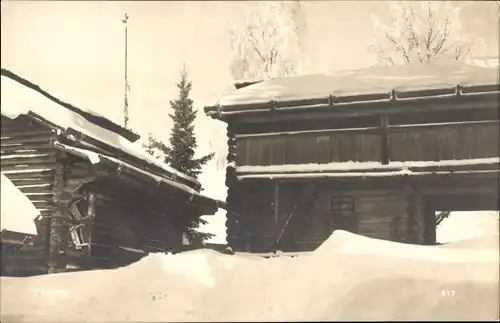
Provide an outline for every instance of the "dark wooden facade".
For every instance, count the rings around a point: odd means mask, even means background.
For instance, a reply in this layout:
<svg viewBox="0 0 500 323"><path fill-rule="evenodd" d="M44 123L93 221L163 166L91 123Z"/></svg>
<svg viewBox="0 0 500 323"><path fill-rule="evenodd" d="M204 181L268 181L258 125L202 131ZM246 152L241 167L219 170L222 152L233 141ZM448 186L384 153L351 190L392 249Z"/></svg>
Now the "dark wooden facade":
<svg viewBox="0 0 500 323"><path fill-rule="evenodd" d="M36 221L38 233L32 245L17 247L2 256L2 270L28 273L60 271L70 269L109 268L127 264L149 253L181 250L183 218L214 214L217 209L217 202L199 195L199 184L196 180L170 172L119 147L110 146L106 141L58 124L31 111L12 119L4 115L4 109L2 105L1 134L1 171L30 199L42 215ZM82 118L87 122L92 122L92 126L114 134L117 139L128 140L110 127L105 127L93 118ZM84 114L74 112L75 121ZM7 74L18 82L18 77Z"/></svg>
<svg viewBox="0 0 500 323"><path fill-rule="evenodd" d="M499 120L498 116L499 90L498 80L490 84L465 88L460 85L441 88L429 85L429 89L421 86L418 91L389 91L376 95L359 95L279 101L257 102L247 99L244 103L220 105L206 108L208 114L227 123L229 152L226 184L228 188L227 239L235 250L255 252L267 252L279 249L290 252L315 250L336 228L371 237L417 244L435 244L435 211L448 210L463 210L498 209L498 194ZM248 86L249 96L266 87L264 83ZM280 81L272 81L269 88L273 88ZM392 75L389 67L383 75ZM399 86L396 80L390 89Z"/></svg>

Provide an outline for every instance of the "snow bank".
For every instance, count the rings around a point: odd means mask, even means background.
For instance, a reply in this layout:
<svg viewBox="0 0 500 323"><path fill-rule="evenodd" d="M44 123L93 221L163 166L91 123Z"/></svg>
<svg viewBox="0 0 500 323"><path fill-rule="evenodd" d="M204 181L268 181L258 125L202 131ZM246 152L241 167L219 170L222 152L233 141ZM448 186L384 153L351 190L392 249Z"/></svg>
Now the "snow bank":
<svg viewBox="0 0 500 323"><path fill-rule="evenodd" d="M498 300L499 290L498 256L486 250L459 250L434 246L422 247L375 240L337 231L317 250L310 254L293 258L269 258L229 256L209 250L198 250L176 255L153 254L130 266L114 270L73 273L27 278L2 278L2 318L21 321L141 322L150 321L235 321L392 320L495 320L499 314ZM24 302L17 302L21 294ZM481 258L473 254L482 253Z"/></svg>
<svg viewBox="0 0 500 323"><path fill-rule="evenodd" d="M460 241L452 242L440 245L441 248L462 249L487 249L492 250L498 254L500 247L500 237L497 233L497 235L492 235L481 237L477 237L464 240Z"/></svg>
<svg viewBox="0 0 500 323"><path fill-rule="evenodd" d="M34 235L38 234L34 220L40 213L26 196L1 172L1 212L0 231L6 230L8 231L26 234Z"/></svg>

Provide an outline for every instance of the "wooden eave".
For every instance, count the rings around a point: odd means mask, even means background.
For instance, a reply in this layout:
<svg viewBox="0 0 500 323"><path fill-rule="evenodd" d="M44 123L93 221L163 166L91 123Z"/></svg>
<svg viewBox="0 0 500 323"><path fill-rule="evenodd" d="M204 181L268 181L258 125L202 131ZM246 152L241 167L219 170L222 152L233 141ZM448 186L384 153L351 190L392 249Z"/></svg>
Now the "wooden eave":
<svg viewBox="0 0 500 323"><path fill-rule="evenodd" d="M208 106L204 108L205 113L212 118L228 122L232 122L236 118L244 118L246 122L253 118L257 121L263 118L269 120L270 118L280 120L308 118L321 118L327 116L353 116L401 113L417 111L428 111L469 108L480 103L482 107L497 108L500 100L500 84L463 87L459 85L453 88L448 88L437 90L401 91L393 90L389 93L377 93L366 95L358 95L337 97L332 96L320 98L312 98L307 100L285 101L271 101L265 103L225 106Z"/></svg>
<svg viewBox="0 0 500 323"><path fill-rule="evenodd" d="M213 215L218 209L218 201L211 199L200 194L193 189L185 185L154 174L117 159L93 152L88 153L94 153L99 155L99 162L92 164L91 162L92 175L96 176L100 178L106 177L115 176L124 180L138 189L149 191L161 199L166 195L170 197L176 196L185 202L193 205L199 209L203 215ZM58 149L87 160L90 157L81 149L65 145L58 142L54 142L54 146Z"/></svg>

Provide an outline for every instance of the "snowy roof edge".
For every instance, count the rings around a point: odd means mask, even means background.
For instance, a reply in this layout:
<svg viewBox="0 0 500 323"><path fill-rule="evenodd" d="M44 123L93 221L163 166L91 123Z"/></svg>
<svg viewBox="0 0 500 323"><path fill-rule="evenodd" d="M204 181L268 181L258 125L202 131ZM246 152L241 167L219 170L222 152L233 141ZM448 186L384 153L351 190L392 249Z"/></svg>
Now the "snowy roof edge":
<svg viewBox="0 0 500 323"><path fill-rule="evenodd" d="M57 98L41 88L41 87L35 84L13 72L5 68L1 68L1 75L9 78L39 93L55 103L59 104L67 109L80 115L89 121L106 129L122 136L126 139L132 142L136 142L140 137L140 135L96 113L83 110Z"/></svg>
<svg viewBox="0 0 500 323"><path fill-rule="evenodd" d="M56 147L71 154L86 158L93 164L98 164L104 161L115 165L119 167L124 167L135 173L148 177L156 181L158 184L163 183L169 186L183 191L190 196L199 198L203 201L209 201L212 208L209 214L202 214L205 215L214 215L219 206L219 201L206 196L186 185L169 179L165 177L156 175L141 169L121 160L85 149L70 146L56 141L53 145Z"/></svg>
<svg viewBox="0 0 500 323"><path fill-rule="evenodd" d="M370 103L380 103L396 101L405 101L430 98L440 98L495 93L500 93L500 83L497 69L488 68L465 63L444 64L446 72L438 77L441 84L434 84L429 80L429 84L422 84L405 89L408 84L403 84L414 78L429 79L429 75L410 74L403 77L398 75L402 70L411 68L404 66L384 67L388 69L395 68L393 76L390 70L383 71L389 76L363 75L375 67L360 69L341 71L328 75L323 74L307 75L256 82L244 82L242 86L231 92L221 96L215 104L204 106L205 115L218 119L225 115L231 115L249 112L265 112L277 110L289 110L294 109L331 107L345 105L351 106ZM343 84L342 78L348 83L357 80L360 86L355 90L351 89L347 91L342 87L329 86L326 92L324 86L330 82L338 77L337 83ZM468 82L467 77L474 76L478 71L491 73L495 69L495 80L481 80L477 84ZM376 80L379 76L384 79L401 79L393 85L384 84L383 88L376 84L364 84L363 82L370 79ZM459 64L471 69L470 71L458 71L465 75L465 79L452 73L450 67L454 64ZM292 83L296 83L301 79L308 80L304 88L293 90ZM428 72L431 65L421 68L421 72ZM317 89L311 90L313 85L321 85L319 92ZM435 67L439 73L443 72L439 64ZM486 79L491 78L491 75L487 75ZM437 75L431 75L434 79ZM321 81L313 77L321 78ZM368 89L362 87L368 85ZM350 79L345 79L347 75Z"/></svg>

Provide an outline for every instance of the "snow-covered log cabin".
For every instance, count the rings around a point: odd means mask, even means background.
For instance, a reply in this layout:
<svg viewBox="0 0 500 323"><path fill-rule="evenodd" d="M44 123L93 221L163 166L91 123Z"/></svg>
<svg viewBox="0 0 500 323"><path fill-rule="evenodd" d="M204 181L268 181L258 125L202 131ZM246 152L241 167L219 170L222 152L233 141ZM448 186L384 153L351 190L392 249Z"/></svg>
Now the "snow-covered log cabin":
<svg viewBox="0 0 500 323"><path fill-rule="evenodd" d="M205 107L206 114L227 124L228 147L226 182L228 187L227 206L227 240L235 251L269 252L277 249L288 252L313 250L337 228L371 237L416 244L432 244L436 242L435 211L458 210L498 209L499 151L499 70L457 62L435 62L427 64L370 68L317 75L308 75L236 85L234 92L221 97L215 104Z"/></svg>
<svg viewBox="0 0 500 323"><path fill-rule="evenodd" d="M119 266L133 261L150 252L160 252L179 249L182 242L182 229L179 225L183 217L194 217L214 214L218 208L217 202L200 194L200 183L195 179L177 171L155 159L142 149L137 141L138 135L89 110L83 110L61 101L34 84L3 68L1 74L1 172L31 200L40 213L36 221L38 234L32 246L17 247L14 253L2 254L2 266L16 272L50 272L64 270L68 268L105 268Z"/></svg>

